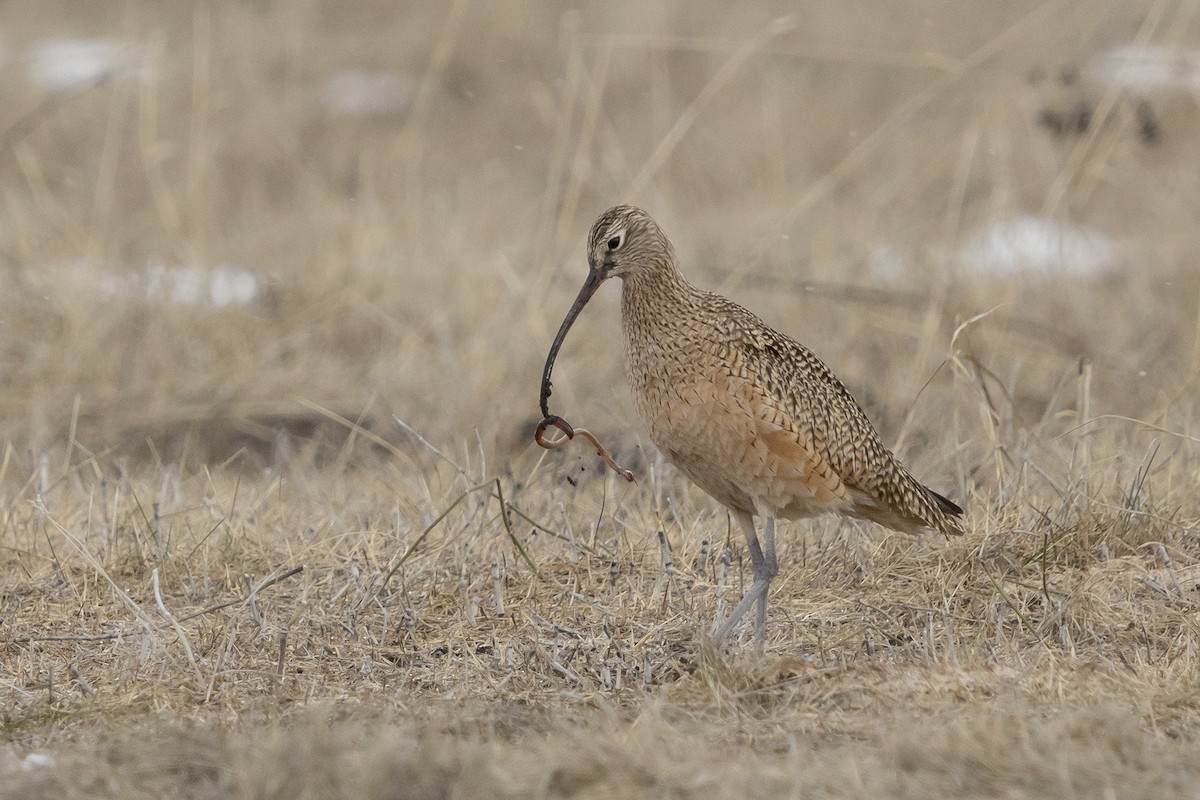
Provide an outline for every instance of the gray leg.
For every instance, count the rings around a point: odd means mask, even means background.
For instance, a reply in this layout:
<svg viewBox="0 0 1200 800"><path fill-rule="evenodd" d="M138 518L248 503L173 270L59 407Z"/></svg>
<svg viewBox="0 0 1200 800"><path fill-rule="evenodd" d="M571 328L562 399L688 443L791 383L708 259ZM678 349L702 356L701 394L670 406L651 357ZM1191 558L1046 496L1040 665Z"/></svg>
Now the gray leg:
<svg viewBox="0 0 1200 800"><path fill-rule="evenodd" d="M778 572L775 543L775 520L774 516L767 516L764 528L764 559L760 574L765 580L766 586L759 597L756 622L756 648L761 656L765 642L765 630L768 592L770 583Z"/></svg>
<svg viewBox="0 0 1200 800"><path fill-rule="evenodd" d="M755 603L759 603L758 620L756 626L756 636L760 649L765 628L765 616L767 592L771 579L777 571L774 541L774 519L768 516L765 534L767 545L766 553L760 548L752 515L742 512L734 512L735 517L743 530L755 573L755 579L743 598L726 619L717 629L713 637L714 644L720 645L744 615Z"/></svg>
<svg viewBox="0 0 1200 800"><path fill-rule="evenodd" d="M749 515L744 515L737 514L737 519L743 530L747 542L747 546L752 565L754 577L757 578L763 569L765 558L764 553L757 538L753 518Z"/></svg>

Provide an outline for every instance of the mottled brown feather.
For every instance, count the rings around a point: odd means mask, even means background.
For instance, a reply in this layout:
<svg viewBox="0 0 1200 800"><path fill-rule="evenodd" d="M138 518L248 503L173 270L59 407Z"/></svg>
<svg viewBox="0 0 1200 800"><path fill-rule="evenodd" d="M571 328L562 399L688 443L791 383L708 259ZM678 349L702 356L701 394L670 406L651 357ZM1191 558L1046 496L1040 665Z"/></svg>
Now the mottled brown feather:
<svg viewBox="0 0 1200 800"><path fill-rule="evenodd" d="M948 534L961 534L960 507L913 479L888 448L844 385L814 353L730 300L694 287L681 276L672 243L644 211L620 205L598 219L589 238L589 260L604 267L606 243L619 231L625 239L620 261L611 261L612 274L623 278L622 309L627 371L637 407L655 444L690 479L729 509L796 519L829 511L870 520L907 533L929 528Z"/></svg>

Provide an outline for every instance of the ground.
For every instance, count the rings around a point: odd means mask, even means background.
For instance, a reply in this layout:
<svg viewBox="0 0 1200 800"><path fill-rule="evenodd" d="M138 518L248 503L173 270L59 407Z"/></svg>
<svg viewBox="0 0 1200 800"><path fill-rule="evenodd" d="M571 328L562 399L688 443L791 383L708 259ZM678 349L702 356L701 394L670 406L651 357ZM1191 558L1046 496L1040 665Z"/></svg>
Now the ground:
<svg viewBox="0 0 1200 800"><path fill-rule="evenodd" d="M1200 781L1200 522L1198 439L1200 192L1196 2L812 3L560 5L304 2L13 4L0 9L0 254L0 796L28 798L899 797L1194 797ZM764 655L756 656L748 629L718 653L705 635L749 583L745 548L725 511L675 473L646 439L624 382L616 291L604 289L576 325L557 363L551 410L593 430L638 481L627 485L580 443L546 452L532 443L538 382L549 342L585 274L584 239L592 219L618 201L644 205L673 237L688 278L745 304L827 360L915 475L966 507L965 537L909 536L841 519L783 523Z"/></svg>

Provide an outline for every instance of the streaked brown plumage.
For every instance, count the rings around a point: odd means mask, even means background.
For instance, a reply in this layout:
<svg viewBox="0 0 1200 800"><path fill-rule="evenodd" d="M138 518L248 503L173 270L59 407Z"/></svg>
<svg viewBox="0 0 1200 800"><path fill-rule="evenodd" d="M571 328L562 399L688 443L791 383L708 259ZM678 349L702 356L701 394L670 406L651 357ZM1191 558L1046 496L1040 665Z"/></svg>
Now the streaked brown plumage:
<svg viewBox="0 0 1200 800"><path fill-rule="evenodd" d="M777 570L774 542L774 517L797 519L830 512L870 520L910 534L928 528L947 534L961 534L959 507L914 479L882 442L869 420L839 379L807 348L775 330L738 304L693 286L682 277L671 241L643 210L617 205L595 222L588 239L589 276L552 346L545 373L543 408L549 389L549 374L559 345L584 304L607 277L622 278L622 315L627 373L638 409L655 444L681 472L732 512L745 533L756 575L753 586L713 638L720 642L752 605L758 603L757 635L761 646L769 584ZM765 516L765 548L760 547L752 517Z"/></svg>

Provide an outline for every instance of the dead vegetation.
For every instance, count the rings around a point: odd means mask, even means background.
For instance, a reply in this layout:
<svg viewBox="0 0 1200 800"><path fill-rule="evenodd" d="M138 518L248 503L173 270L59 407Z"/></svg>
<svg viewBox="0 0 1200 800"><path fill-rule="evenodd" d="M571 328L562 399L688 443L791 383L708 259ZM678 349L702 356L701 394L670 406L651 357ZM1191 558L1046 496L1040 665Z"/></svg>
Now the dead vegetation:
<svg viewBox="0 0 1200 800"><path fill-rule="evenodd" d="M106 37L123 42L137 78L116 69L76 88L45 88L12 69L0 85L3 135L0 313L0 797L1164 797L1193 795L1197 780L1200 573L1196 385L1200 373L1193 152L1200 140L1194 99L1154 92L1106 97L1087 64L1131 41L1185 47L1196 40L1195 3L895 7L756 3L732 19L719 7L629 5L565 12L555 4L506 11L463 3L415 8L299 3L0 11L16 65L49 36ZM639 479L628 485L581 443L548 452L533 445L539 367L583 269L582 238L596 211L622 199L648 207L674 232L690 279L744 301L833 365L913 470L969 509L962 539L913 538L834 520L782 527L765 660L706 650L702 634L749 582L749 563L724 513L644 447L620 373L617 309L602 292L580 320L555 369L555 409L594 432ZM1115 242L1111 263L1093 275L975 270L961 254L996 222L1023 214L1092 227ZM149 266L246 269L259 280L253 300L215 306L213 293L145 288ZM1062 76L1064 60L1092 79L1063 108L1088 104L1087 126L1050 132L1034 74ZM376 105L329 104L327 77L347 69L375 75ZM1142 102L1157 120L1153 142L1137 126Z"/></svg>

